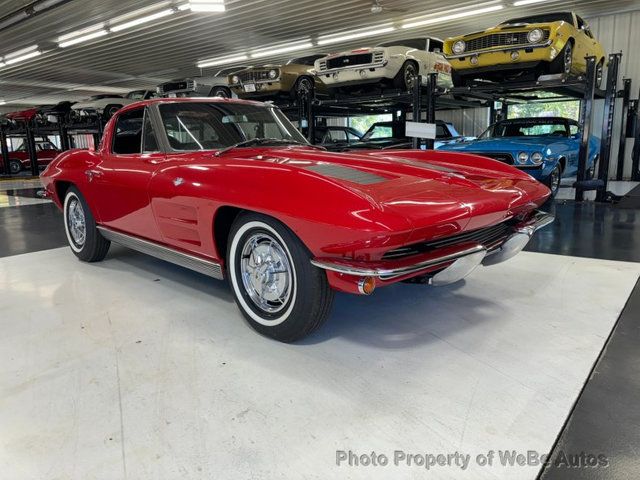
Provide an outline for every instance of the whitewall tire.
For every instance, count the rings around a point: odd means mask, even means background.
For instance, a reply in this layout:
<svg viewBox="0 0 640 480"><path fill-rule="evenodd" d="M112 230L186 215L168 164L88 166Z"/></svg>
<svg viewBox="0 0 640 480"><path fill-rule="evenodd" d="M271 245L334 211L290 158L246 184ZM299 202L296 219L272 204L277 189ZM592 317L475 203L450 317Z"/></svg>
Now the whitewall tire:
<svg viewBox="0 0 640 480"><path fill-rule="evenodd" d="M230 231L227 253L227 272L236 303L251 326L260 333L283 342L291 342L309 334L320 326L328 316L333 298L333 292L328 284L325 272L310 264L311 255L299 239L282 223L270 217L252 213L245 213L238 216Z"/></svg>
<svg viewBox="0 0 640 480"><path fill-rule="evenodd" d="M95 220L92 213L83 197L77 189L78 188L72 186L66 192L63 204L64 227L70 248L79 259L88 262L93 262L102 260L106 255L110 246L110 242L103 237L97 229Z"/></svg>

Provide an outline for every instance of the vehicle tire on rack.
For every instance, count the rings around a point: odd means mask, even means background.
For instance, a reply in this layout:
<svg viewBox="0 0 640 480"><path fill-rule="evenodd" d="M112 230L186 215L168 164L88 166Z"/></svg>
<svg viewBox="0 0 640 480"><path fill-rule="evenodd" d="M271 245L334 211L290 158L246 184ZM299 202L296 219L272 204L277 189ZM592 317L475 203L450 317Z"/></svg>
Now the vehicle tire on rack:
<svg viewBox="0 0 640 480"><path fill-rule="evenodd" d="M548 178L546 184L551 191L551 196L555 197L559 191L561 183L562 175L562 168L559 162L554 168Z"/></svg>
<svg viewBox="0 0 640 480"><path fill-rule="evenodd" d="M315 86L313 78L306 76L300 76L297 80L291 92L291 96L296 100L300 100L312 94Z"/></svg>
<svg viewBox="0 0 640 480"><path fill-rule="evenodd" d="M20 173L21 170L22 172L22 163L18 160L14 159L10 159L9 162L9 169L11 174L16 174Z"/></svg>
<svg viewBox="0 0 640 480"><path fill-rule="evenodd" d="M108 121L121 107L122 109L122 105L119 105L112 104L105 106L105 107L103 111L103 119L104 121Z"/></svg>
<svg viewBox="0 0 640 480"><path fill-rule="evenodd" d="M561 74L570 75L573 64L573 42L571 38L562 50L554 60L550 64L549 69L549 73L554 74Z"/></svg>
<svg viewBox="0 0 640 480"><path fill-rule="evenodd" d="M236 303L252 328L264 335L283 342L292 342L309 334L323 324L329 314L333 299L333 291L329 286L325 272L310 263L312 256L302 242L280 221L264 215L246 212L238 215L230 230L227 252L227 272Z"/></svg>
<svg viewBox="0 0 640 480"><path fill-rule="evenodd" d="M212 88L209 94L209 98L210 97L231 98L231 92L229 88L221 86L217 86Z"/></svg>
<svg viewBox="0 0 640 480"><path fill-rule="evenodd" d="M406 61L401 68L394 78L393 83L394 87L408 92L412 91L414 78L416 78L419 72L418 67L415 62L411 61Z"/></svg>
<svg viewBox="0 0 640 480"><path fill-rule="evenodd" d="M86 262L95 262L103 260L109 250L110 242L102 236L97 228L95 220L91 211L84 198L76 187L72 186L66 192L63 205L63 210L65 231L70 248L79 259Z"/></svg>

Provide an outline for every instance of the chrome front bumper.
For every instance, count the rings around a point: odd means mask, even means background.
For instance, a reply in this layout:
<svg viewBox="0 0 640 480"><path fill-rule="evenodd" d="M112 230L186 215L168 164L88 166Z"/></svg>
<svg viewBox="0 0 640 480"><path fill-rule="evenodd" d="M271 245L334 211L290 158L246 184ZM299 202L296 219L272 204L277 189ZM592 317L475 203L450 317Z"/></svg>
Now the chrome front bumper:
<svg viewBox="0 0 640 480"><path fill-rule="evenodd" d="M500 246L490 251L480 244L467 244L456 250L449 250L441 254L431 255L414 263L406 264L400 263L393 266L387 266L380 262L365 265L341 259L314 259L310 261L315 267L348 275L362 277L372 276L382 281L392 281L396 279L408 278L412 275L439 265L448 264L445 268L429 278L429 284L436 286L446 285L461 280L468 275L480 264L487 266L503 262L513 257L525 247L534 233L554 221L555 216L541 211L536 211L529 219L513 227L513 231Z"/></svg>

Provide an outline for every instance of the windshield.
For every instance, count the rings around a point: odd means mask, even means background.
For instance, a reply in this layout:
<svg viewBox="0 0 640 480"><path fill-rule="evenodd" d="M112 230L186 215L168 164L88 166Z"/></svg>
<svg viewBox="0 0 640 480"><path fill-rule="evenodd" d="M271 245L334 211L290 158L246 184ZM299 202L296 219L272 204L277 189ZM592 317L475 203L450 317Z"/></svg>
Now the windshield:
<svg viewBox="0 0 640 480"><path fill-rule="evenodd" d="M527 121L512 121L500 122L490 127L482 134L480 138L513 137L553 136L564 137L568 137L569 133L567 129L567 123L562 120L531 120Z"/></svg>
<svg viewBox="0 0 640 480"><path fill-rule="evenodd" d="M232 146L238 143L257 138L273 139L279 141L308 144L306 140L277 108L237 103L213 103L199 102L197 103L173 103L161 104L159 108L165 130L172 149L182 151L197 150L220 149Z"/></svg>
<svg viewBox="0 0 640 480"><path fill-rule="evenodd" d="M376 46L379 47L384 47L403 46L407 47L421 50L425 50L427 46L427 38L414 38L412 39L397 40L381 43Z"/></svg>
<svg viewBox="0 0 640 480"><path fill-rule="evenodd" d="M549 23L559 21L564 21L573 24L573 15L569 12L563 12L559 13L553 13L529 16L510 19L502 23L501 25L535 24L536 23Z"/></svg>
<svg viewBox="0 0 640 480"><path fill-rule="evenodd" d="M362 138L363 142L372 139L389 138L393 138L393 129L392 124L374 124L367 131Z"/></svg>

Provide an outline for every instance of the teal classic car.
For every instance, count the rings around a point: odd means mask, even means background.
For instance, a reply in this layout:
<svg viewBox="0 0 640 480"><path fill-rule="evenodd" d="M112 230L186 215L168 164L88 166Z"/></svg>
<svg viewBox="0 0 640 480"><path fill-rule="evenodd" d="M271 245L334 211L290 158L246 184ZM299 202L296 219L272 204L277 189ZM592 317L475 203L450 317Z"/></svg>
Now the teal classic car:
<svg viewBox="0 0 640 480"><path fill-rule="evenodd" d="M504 120L491 125L481 136L474 140L440 146L438 150L443 150L475 154L489 157L525 170L533 177L549 186L554 195L558 192L562 177L571 177L577 174L580 140L579 124L575 120L559 117L547 117L545 118L525 118ZM591 177L599 154L601 140L591 135L589 142L589 157L587 163L587 172Z"/></svg>

